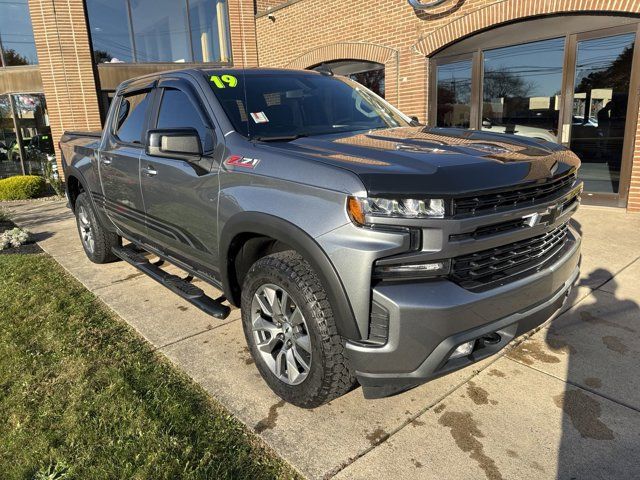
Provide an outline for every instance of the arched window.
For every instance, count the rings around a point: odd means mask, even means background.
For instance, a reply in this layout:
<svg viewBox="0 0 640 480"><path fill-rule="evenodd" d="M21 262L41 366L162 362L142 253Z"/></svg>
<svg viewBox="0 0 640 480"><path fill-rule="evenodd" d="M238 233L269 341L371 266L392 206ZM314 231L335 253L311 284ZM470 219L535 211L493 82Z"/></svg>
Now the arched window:
<svg viewBox="0 0 640 480"><path fill-rule="evenodd" d="M360 83L380 96L384 98L385 94L385 68L383 64L368 61L352 60L335 60L317 65L309 68L315 70L330 69L334 74L339 75L346 76Z"/></svg>

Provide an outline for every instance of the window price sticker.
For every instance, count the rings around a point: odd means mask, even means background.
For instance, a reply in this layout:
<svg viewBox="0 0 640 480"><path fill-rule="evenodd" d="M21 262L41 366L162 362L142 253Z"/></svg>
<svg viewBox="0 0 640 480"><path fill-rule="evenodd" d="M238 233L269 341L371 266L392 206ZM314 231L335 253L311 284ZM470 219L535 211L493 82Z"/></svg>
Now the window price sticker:
<svg viewBox="0 0 640 480"><path fill-rule="evenodd" d="M268 123L269 121L265 113L263 112L253 112L250 114L253 120L256 124L264 123Z"/></svg>

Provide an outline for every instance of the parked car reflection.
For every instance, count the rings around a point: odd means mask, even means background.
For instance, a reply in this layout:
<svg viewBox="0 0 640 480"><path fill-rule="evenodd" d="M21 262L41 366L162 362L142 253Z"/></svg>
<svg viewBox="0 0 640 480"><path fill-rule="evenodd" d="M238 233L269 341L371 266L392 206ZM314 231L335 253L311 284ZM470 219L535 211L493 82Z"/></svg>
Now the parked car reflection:
<svg viewBox="0 0 640 480"><path fill-rule="evenodd" d="M482 122L482 130L494 133L500 133L513 134L530 138L534 138L557 143L557 135L553 132L546 129L518 124L500 124L492 121L485 117Z"/></svg>

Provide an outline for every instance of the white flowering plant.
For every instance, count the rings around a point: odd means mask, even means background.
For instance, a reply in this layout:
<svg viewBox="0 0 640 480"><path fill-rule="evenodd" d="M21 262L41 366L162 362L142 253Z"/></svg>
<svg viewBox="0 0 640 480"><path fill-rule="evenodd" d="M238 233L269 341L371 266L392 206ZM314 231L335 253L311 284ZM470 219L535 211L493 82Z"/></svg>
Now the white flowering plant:
<svg viewBox="0 0 640 480"><path fill-rule="evenodd" d="M0 250L3 250L12 247L16 248L24 244L28 241L30 237L30 233L26 230L16 227L0 234Z"/></svg>

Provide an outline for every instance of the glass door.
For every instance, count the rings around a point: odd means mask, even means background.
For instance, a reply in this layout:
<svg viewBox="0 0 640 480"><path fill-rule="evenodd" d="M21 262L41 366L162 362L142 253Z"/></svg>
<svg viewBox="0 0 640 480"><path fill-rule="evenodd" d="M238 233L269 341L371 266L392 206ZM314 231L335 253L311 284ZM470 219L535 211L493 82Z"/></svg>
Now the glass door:
<svg viewBox="0 0 640 480"><path fill-rule="evenodd" d="M616 205L625 202L628 186L627 175L631 165L633 134L631 130L635 123L637 101L635 94L630 98L633 83L637 81L632 69L637 34L635 28L629 32L610 35L594 34L579 35L575 39L575 72L568 80L573 82L572 96L569 100L570 119L565 116L565 128L569 129L569 145L582 161L580 175L585 185L585 197L599 203Z"/></svg>

